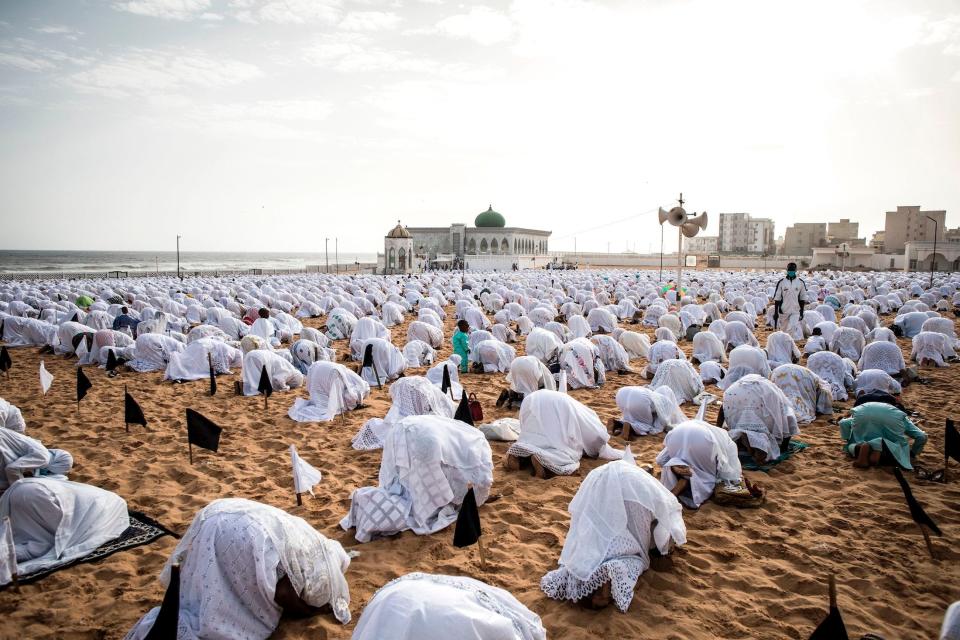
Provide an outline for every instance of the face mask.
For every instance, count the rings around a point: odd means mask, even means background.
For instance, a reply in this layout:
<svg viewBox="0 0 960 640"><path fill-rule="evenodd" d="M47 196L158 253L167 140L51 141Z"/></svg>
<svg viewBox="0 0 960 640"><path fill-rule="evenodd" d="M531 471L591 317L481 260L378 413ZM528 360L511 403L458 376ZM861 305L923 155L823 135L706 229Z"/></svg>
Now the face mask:
<svg viewBox="0 0 960 640"><path fill-rule="evenodd" d="M796 277L796 271L795 271L789 270L791 271L787 271L787 278L791 278L791 279Z"/></svg>

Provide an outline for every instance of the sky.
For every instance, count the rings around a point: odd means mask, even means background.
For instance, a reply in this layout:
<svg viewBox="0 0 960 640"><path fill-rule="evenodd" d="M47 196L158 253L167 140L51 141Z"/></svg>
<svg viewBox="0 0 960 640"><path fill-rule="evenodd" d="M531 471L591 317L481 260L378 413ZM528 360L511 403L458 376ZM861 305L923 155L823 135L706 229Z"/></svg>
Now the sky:
<svg viewBox="0 0 960 640"><path fill-rule="evenodd" d="M181 247L195 251L319 251L329 236L345 251L382 251L383 236L399 220L412 227L469 223L490 204L513 226L551 230L553 250L658 251L657 207L671 207L682 191L689 211L708 211L707 234L716 235L720 211L774 218L778 236L792 223L854 218L867 238L899 203L947 210L947 226L960 226L960 4L955 0L623 0L506 0L484 4L429 0L3 0L0 4L0 249L168 250L182 234ZM675 232L667 230L666 249L677 246Z"/></svg>

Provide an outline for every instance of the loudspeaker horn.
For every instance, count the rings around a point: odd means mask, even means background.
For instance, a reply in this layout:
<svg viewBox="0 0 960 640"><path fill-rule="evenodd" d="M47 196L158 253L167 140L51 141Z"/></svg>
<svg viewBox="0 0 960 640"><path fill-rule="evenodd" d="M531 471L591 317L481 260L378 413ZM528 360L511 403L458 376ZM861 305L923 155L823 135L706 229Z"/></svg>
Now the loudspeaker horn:
<svg viewBox="0 0 960 640"><path fill-rule="evenodd" d="M692 222L686 222L681 225L681 229L682 233L685 237L692 238L696 236L700 232L700 227L696 223Z"/></svg>
<svg viewBox="0 0 960 640"><path fill-rule="evenodd" d="M708 213L704 212L699 215L691 217L687 222L693 224L697 225L701 230L705 230L707 226L708 222L707 214Z"/></svg>
<svg viewBox="0 0 960 640"><path fill-rule="evenodd" d="M661 225L668 220L669 212L664 209L660 206L658 215L659 219L659 222Z"/></svg>
<svg viewBox="0 0 960 640"><path fill-rule="evenodd" d="M687 216L686 212L683 208L678 206L671 209L668 214L668 220L672 226L680 226L687 221Z"/></svg>

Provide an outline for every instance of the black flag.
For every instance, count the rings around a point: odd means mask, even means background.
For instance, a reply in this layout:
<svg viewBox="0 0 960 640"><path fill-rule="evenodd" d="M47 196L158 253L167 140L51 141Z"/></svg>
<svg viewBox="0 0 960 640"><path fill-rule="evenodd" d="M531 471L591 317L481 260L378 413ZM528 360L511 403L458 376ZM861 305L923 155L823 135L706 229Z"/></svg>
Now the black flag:
<svg viewBox="0 0 960 640"><path fill-rule="evenodd" d="M74 322L79 323L79 314L77 313L76 312L72 318L71 317L71 322Z"/></svg>
<svg viewBox="0 0 960 640"><path fill-rule="evenodd" d="M938 536L942 536L940 529L929 516L913 495L912 491L908 484L899 467L894 467L894 473L903 491L913 519L919 525L926 526Z"/></svg>
<svg viewBox="0 0 960 640"><path fill-rule="evenodd" d="M482 534L480 519L474 491L473 487L469 487L465 495L458 514L455 527L453 543L455 547L461 548L476 544Z"/></svg>
<svg viewBox="0 0 960 640"><path fill-rule="evenodd" d="M166 590L160 609L150 630L143 640L172 640L177 638L179 614L180 568L178 564L172 564L170 570L170 581Z"/></svg>
<svg viewBox="0 0 960 640"><path fill-rule="evenodd" d="M945 429L945 460L952 457L955 461L960 462L960 433L951 419L947 419Z"/></svg>
<svg viewBox="0 0 960 640"><path fill-rule="evenodd" d="M373 366L373 344L371 343L366 345L363 356L361 367L361 369Z"/></svg>
<svg viewBox="0 0 960 640"><path fill-rule="evenodd" d="M263 364L258 385L258 392L268 398L273 394L273 389L267 369L266 365Z"/></svg>
<svg viewBox="0 0 960 640"><path fill-rule="evenodd" d="M840 612L838 608L833 606L826 617L809 637L809 640L848 640L847 632Z"/></svg>
<svg viewBox="0 0 960 640"><path fill-rule="evenodd" d="M0 372L5 372L9 371L12 367L12 360L8 350L6 346L2 346L4 347L0 347Z"/></svg>
<svg viewBox="0 0 960 640"><path fill-rule="evenodd" d="M107 359L105 367L107 372L114 372L119 364L118 360L112 347L108 351Z"/></svg>
<svg viewBox="0 0 960 640"><path fill-rule="evenodd" d="M81 343L84 339L85 333L77 333L72 337L71 342L73 350L76 351Z"/></svg>
<svg viewBox="0 0 960 640"><path fill-rule="evenodd" d="M194 444L200 447L216 452L218 451L220 436L222 429L212 421L195 411L189 408L186 410L187 420L188 440L190 444Z"/></svg>
<svg viewBox="0 0 960 640"><path fill-rule="evenodd" d="M143 412L140 406L134 398L125 390L124 409L124 418L125 424L139 424L145 428L147 425L147 421Z"/></svg>
<svg viewBox="0 0 960 640"><path fill-rule="evenodd" d="M453 418L475 427L469 402L465 389L462 393L462 397Z"/></svg>
<svg viewBox="0 0 960 640"><path fill-rule="evenodd" d="M210 387L209 392L211 396L215 395L217 391L217 384L215 370L213 365L211 363L209 371L209 377Z"/></svg>
<svg viewBox="0 0 960 640"><path fill-rule="evenodd" d="M449 368L447 368L451 365L444 365L443 372L441 387L441 392L446 393L450 390L451 386L451 382Z"/></svg>
<svg viewBox="0 0 960 640"><path fill-rule="evenodd" d="M78 367L77 372L77 400L78 404L82 400L93 385L83 371L82 367Z"/></svg>

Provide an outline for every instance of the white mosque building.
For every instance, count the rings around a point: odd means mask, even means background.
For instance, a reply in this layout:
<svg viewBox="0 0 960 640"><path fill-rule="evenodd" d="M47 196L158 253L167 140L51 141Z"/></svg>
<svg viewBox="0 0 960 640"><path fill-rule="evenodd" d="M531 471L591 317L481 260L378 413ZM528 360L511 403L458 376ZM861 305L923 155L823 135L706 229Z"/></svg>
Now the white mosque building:
<svg viewBox="0 0 960 640"><path fill-rule="evenodd" d="M404 227L400 222L386 234L384 241L384 254L378 254L378 273L403 274L418 272L428 269L488 269L509 270L513 268L538 268L550 261L548 244L551 232L547 231L507 226L504 216L493 210L491 206L477 216L474 228L463 224L452 224L447 227Z"/></svg>

